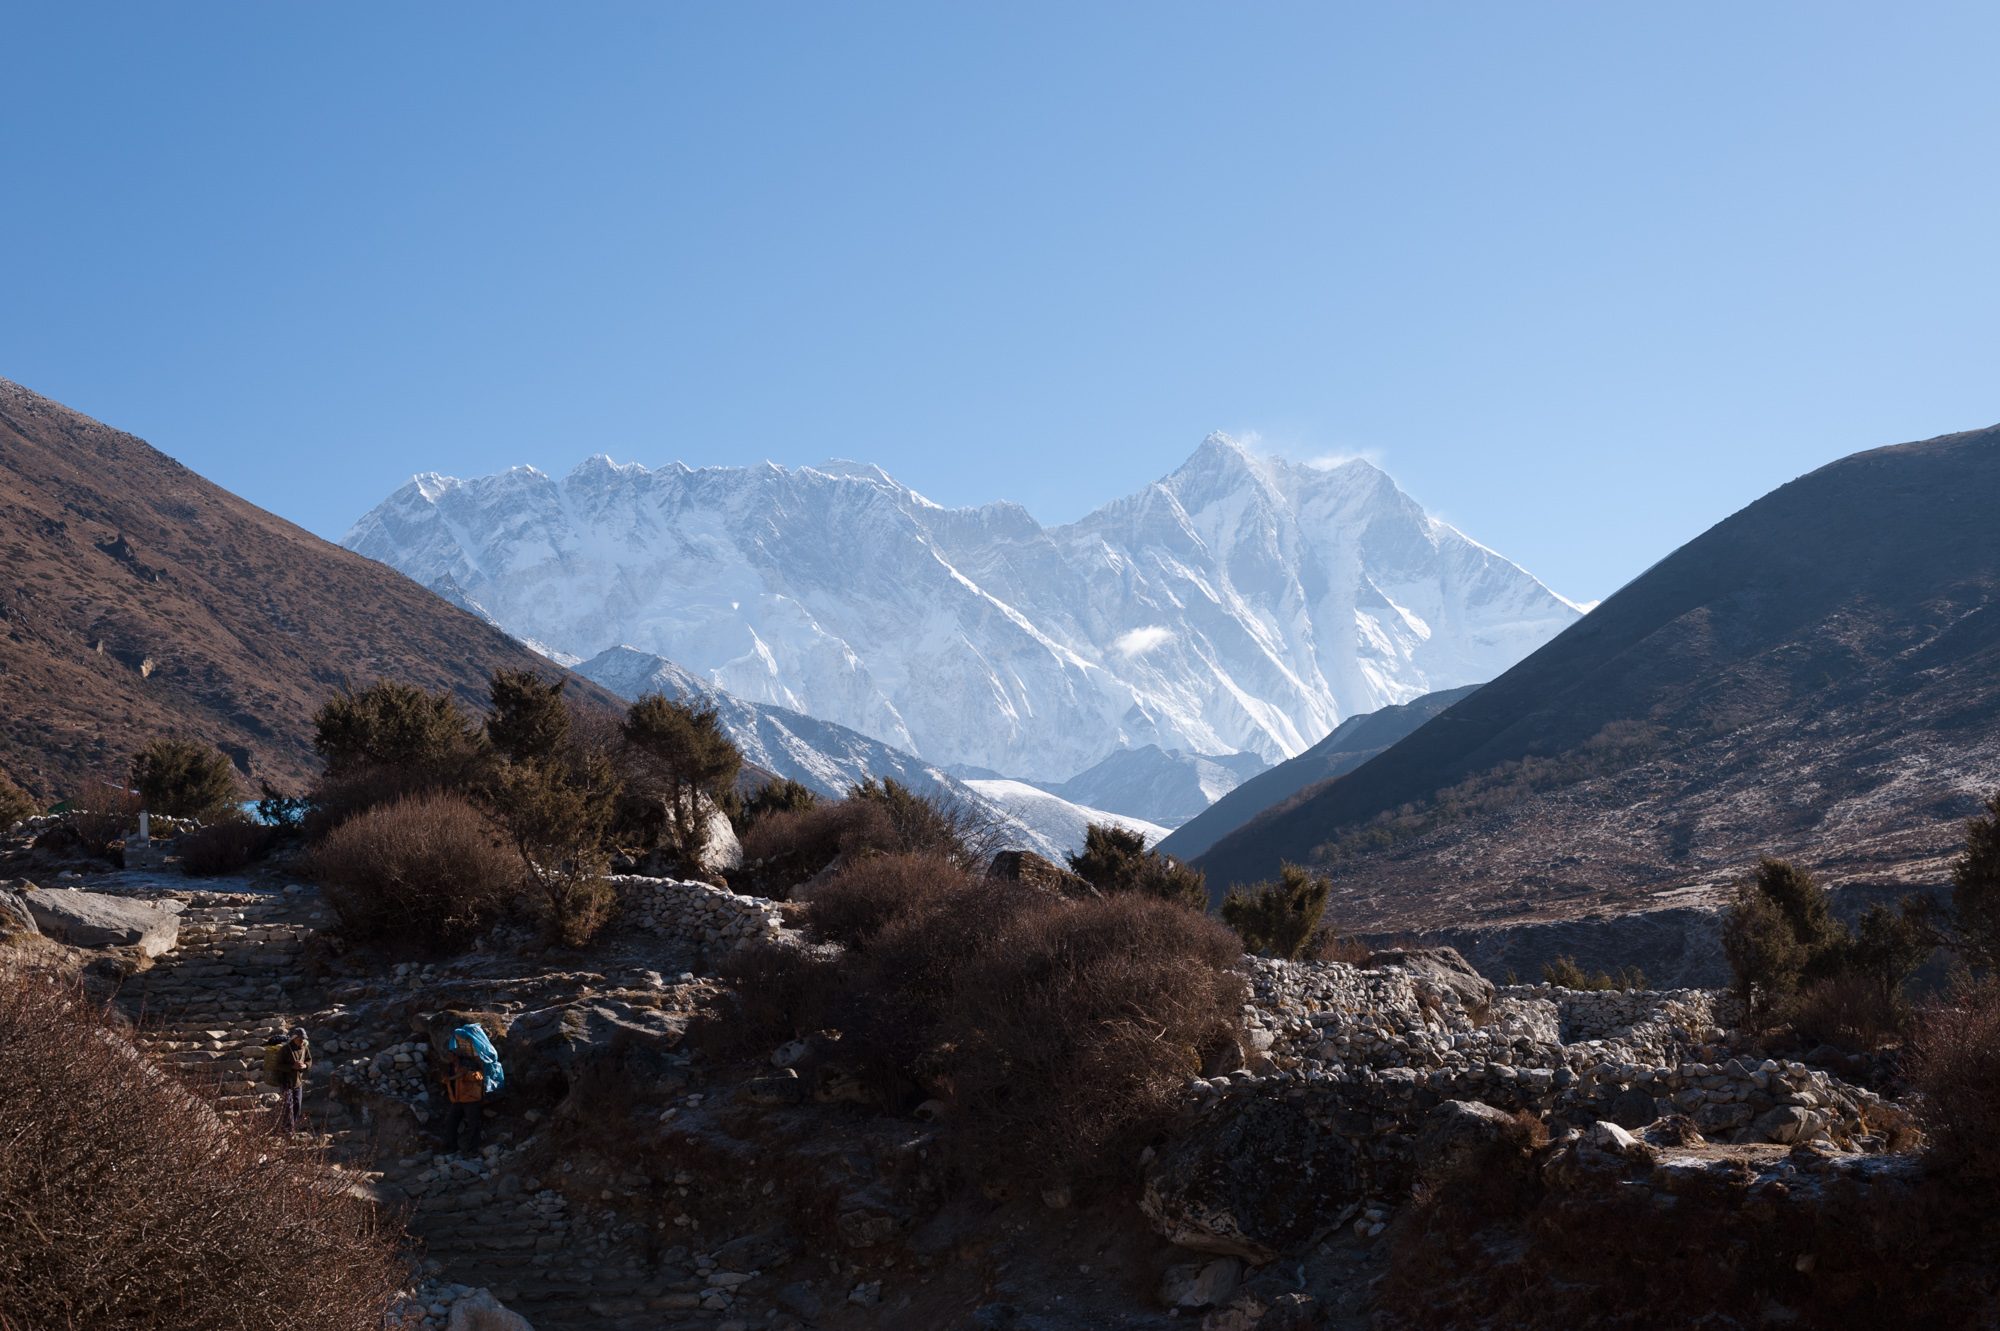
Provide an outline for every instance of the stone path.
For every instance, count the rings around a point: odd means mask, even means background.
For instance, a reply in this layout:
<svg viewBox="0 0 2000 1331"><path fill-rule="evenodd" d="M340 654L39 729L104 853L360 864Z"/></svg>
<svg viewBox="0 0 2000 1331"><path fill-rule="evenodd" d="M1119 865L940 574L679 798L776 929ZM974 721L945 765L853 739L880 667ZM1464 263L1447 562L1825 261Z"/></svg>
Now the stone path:
<svg viewBox="0 0 2000 1331"><path fill-rule="evenodd" d="M302 976L299 961L306 941L322 921L316 901L302 893L244 894L182 893L191 903L183 914L179 945L123 987L119 1005L138 1023L140 1044L200 1087L216 1091L218 1107L228 1115L276 1124L279 1092L261 1083L262 1047L315 1007L313 986Z"/></svg>
<svg viewBox="0 0 2000 1331"><path fill-rule="evenodd" d="M331 1091L336 1066L412 1039L407 1030L333 1036L315 1020L330 1010L329 999L357 988L352 982L318 983L300 965L313 934L332 921L315 891L300 889L215 893L150 881L130 884L141 897L169 892L188 901L178 947L126 982L118 1003L137 1022L139 1044L216 1098L220 1111L262 1132L276 1129L279 1093L261 1082L262 1045L302 1020L314 1034L316 1065L308 1084L307 1112L313 1131L298 1139L302 1148L323 1147L335 1163L407 1207L407 1225L437 1282L488 1288L542 1331L721 1331L747 1325L729 1310L735 1298L676 1231L653 1235L598 1203L575 1215L569 1197L531 1174L512 1131L490 1132L484 1157L470 1161L427 1154L377 1159L379 1136ZM631 1178L620 1187L625 1196L637 1196L645 1181Z"/></svg>

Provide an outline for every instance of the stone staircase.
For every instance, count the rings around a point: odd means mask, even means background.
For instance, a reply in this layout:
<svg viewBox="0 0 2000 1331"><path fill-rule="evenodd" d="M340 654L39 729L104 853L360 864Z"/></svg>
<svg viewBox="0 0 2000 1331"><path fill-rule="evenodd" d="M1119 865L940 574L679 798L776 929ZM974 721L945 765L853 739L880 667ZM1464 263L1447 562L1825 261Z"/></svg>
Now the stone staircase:
<svg viewBox="0 0 2000 1331"><path fill-rule="evenodd" d="M327 1087L336 1060L321 1052L307 1089L308 1132L297 1139L302 1149L324 1148L335 1163L370 1181L383 1180L407 1198L407 1221L419 1257L450 1282L487 1288L541 1331L711 1331L744 1325L731 1314L731 1289L712 1283L678 1233L658 1239L604 1211L575 1218L562 1194L513 1168L505 1143L478 1163L433 1156L377 1160L374 1139ZM328 993L301 970L301 956L312 935L331 920L315 892L294 889L264 893L175 892L189 899L176 948L127 981L117 1001L137 1025L137 1042L204 1092L211 1093L220 1112L263 1132L278 1127L279 1092L262 1082L262 1045L326 1006Z"/></svg>
<svg viewBox="0 0 2000 1331"><path fill-rule="evenodd" d="M262 1046L315 1008L315 985L299 971L304 944L321 921L315 904L298 894L196 894L183 914L179 943L149 970L129 979L118 997L122 1009L136 1022L139 1043L202 1090L214 1092L218 1109L228 1116L277 1124L279 1093L261 1081ZM326 1097L310 1097L315 1110Z"/></svg>
<svg viewBox="0 0 2000 1331"><path fill-rule="evenodd" d="M719 1300L684 1252L651 1253L641 1234L611 1238L595 1226L586 1234L568 1216L563 1197L552 1190L528 1192L516 1177L448 1179L420 1198L411 1217L411 1230L420 1237L426 1257L438 1261L451 1280L486 1286L541 1331L680 1331L684 1328L714 1328L729 1318L727 1300Z"/></svg>

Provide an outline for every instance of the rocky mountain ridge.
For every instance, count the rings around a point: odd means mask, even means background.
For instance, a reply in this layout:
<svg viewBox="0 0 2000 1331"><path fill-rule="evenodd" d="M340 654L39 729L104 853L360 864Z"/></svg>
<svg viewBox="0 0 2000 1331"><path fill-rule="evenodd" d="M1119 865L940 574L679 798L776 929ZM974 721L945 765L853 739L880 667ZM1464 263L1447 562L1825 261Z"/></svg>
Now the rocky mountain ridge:
<svg viewBox="0 0 2000 1331"><path fill-rule="evenodd" d="M1777 489L1669 555L1542 649L1361 767L1240 827L1201 857L1213 883L1256 880L1283 858L1325 865L1337 878L1331 913L1361 930L1461 928L1710 903L1763 854L1800 857L1832 881L1933 887L2000 763L2000 537L1989 516L2000 503L2000 428L1856 453Z"/></svg>
<svg viewBox="0 0 2000 1331"><path fill-rule="evenodd" d="M1379 469L1358 460L1327 469L1264 458L1217 434L1171 475L1068 526L1044 528L1016 504L942 509L872 466L648 468L595 456L558 481L528 467L470 480L420 475L358 521L344 543L429 585L448 583L518 637L582 659L620 642L670 658L749 702L774 704L844 725L942 766L965 765L1048 784L1067 781L1121 749L1151 745L1211 756L1250 751L1269 763L1300 753L1349 715L1493 676L1578 618L1580 611L1501 557L1426 514Z"/></svg>

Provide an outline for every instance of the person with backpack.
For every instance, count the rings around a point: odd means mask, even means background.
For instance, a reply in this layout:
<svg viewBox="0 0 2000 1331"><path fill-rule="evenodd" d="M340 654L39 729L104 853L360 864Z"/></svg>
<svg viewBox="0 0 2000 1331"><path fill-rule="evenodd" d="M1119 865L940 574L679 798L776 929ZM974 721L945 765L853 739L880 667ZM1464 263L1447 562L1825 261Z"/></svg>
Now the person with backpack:
<svg viewBox="0 0 2000 1331"><path fill-rule="evenodd" d="M284 1130L289 1133L299 1132L303 1128L305 1083L312 1060L307 1034L303 1027L294 1027L272 1061L275 1065L275 1082L280 1090Z"/></svg>
<svg viewBox="0 0 2000 1331"><path fill-rule="evenodd" d="M483 1122L483 1106L487 1080L484 1066L476 1051L469 1051L464 1040L455 1032L448 1047L449 1060L444 1083L448 1103L442 1131L443 1145L447 1153L458 1153L461 1131L466 1139L465 1153L476 1154L480 1151Z"/></svg>

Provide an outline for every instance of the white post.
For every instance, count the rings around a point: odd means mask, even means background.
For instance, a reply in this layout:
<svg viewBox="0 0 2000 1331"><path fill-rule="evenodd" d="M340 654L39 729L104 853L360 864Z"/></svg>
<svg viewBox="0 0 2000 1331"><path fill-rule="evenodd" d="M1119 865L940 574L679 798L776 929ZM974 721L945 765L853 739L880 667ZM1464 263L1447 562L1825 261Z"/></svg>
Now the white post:
<svg viewBox="0 0 2000 1331"><path fill-rule="evenodd" d="M149 811L141 810L138 816L138 837L143 842L150 842Z"/></svg>

